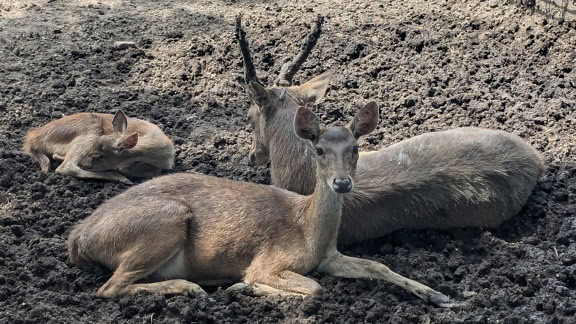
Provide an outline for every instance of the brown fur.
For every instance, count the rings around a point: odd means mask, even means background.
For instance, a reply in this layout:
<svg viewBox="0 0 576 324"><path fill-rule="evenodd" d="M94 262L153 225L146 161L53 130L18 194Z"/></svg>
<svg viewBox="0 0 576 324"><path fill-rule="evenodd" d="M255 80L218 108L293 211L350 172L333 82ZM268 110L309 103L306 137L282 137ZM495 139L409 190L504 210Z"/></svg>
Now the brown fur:
<svg viewBox="0 0 576 324"><path fill-rule="evenodd" d="M365 135L376 126L378 115L376 106L370 103L360 111L350 129L342 127L320 129L316 115L301 106L293 123L297 134L314 146L318 155L315 190L311 196L303 196L275 187L235 181L194 173L179 173L156 178L131 188L101 205L93 214L74 227L68 238L69 254L72 262L77 263L84 261L99 262L114 270L113 276L98 291L99 296L110 297L133 293L143 290L160 293L204 292L196 283L214 283L243 280L230 289L247 289L258 295L275 294L315 295L322 291L321 285L304 275L314 270L343 277L384 279L407 289L422 298L443 306L452 306L448 298L426 286L396 274L380 263L343 256L335 249L344 194L352 188L341 186L353 178L358 157L356 140L352 134ZM145 276L165 281L150 283L134 283Z"/></svg>
<svg viewBox="0 0 576 324"><path fill-rule="evenodd" d="M42 170L46 172L50 171L53 163L62 162L55 172L83 178L92 178L132 183L124 176L147 177L159 174L162 169L169 169L173 167L174 148L170 139L155 125L139 119L127 119L122 112L118 111L116 115L97 113L79 113L61 118L28 132L23 145L23 151L39 163Z"/></svg>

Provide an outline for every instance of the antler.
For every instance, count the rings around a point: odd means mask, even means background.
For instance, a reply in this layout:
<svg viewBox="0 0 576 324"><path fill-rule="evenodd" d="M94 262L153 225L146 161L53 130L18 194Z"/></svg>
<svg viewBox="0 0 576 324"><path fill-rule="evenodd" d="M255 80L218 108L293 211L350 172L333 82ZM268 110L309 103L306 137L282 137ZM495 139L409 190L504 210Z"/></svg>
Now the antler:
<svg viewBox="0 0 576 324"><path fill-rule="evenodd" d="M236 17L236 39L238 40L244 63L245 77L244 81L247 85L251 80L261 85L263 84L258 80L255 69L250 52L248 42L246 38L246 33L243 29L241 20L242 16L241 14Z"/></svg>
<svg viewBox="0 0 576 324"><path fill-rule="evenodd" d="M291 62L286 63L282 66L278 80L276 81L276 85L281 86L288 86L292 84L293 77L300 68L307 58L320 36L322 29L322 25L325 17L318 15L316 23L314 27L296 58Z"/></svg>

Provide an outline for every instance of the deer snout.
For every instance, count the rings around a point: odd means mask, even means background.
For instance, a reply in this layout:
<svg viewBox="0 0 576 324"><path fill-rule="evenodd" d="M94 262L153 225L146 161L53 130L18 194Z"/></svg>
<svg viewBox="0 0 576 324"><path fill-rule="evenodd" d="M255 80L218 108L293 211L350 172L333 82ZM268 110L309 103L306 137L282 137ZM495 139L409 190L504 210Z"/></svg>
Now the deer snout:
<svg viewBox="0 0 576 324"><path fill-rule="evenodd" d="M349 192L352 188L352 179L348 177L344 178L335 178L333 181L332 187L335 192L340 193L345 193Z"/></svg>
<svg viewBox="0 0 576 324"><path fill-rule="evenodd" d="M248 166L254 167L264 165L268 162L268 155L264 152L266 151L258 150L251 150L248 155Z"/></svg>

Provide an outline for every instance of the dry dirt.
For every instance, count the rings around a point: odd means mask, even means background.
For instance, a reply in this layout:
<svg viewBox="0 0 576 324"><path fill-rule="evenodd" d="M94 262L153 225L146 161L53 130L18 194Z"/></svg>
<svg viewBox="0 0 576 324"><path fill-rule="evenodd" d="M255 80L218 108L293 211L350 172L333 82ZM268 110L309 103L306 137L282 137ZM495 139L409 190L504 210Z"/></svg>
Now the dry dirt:
<svg viewBox="0 0 576 324"><path fill-rule="evenodd" d="M576 130L576 23L547 20L500 1L365 1L234 1L160 1L81 0L1 1L0 13L0 323L169 323L186 322L275 323L573 323L576 315ZM544 153L550 167L521 213L496 230L466 229L447 231L403 231L349 248L347 253L384 262L397 272L427 284L469 305L458 309L439 309L388 283L365 280L348 280L314 275L328 291L319 298L256 298L214 290L208 299L192 295L167 297L145 294L109 300L94 297L94 291L108 279L110 272L98 267L77 268L68 263L65 242L70 226L91 213L101 202L125 189L126 185L82 180L42 172L19 149L25 131L61 116L82 111L114 112L119 107L131 116L147 119L160 125L177 145L176 171L195 171L238 180L269 183L269 169L247 167L250 134L245 114L250 103L236 79L242 72L242 64L234 34L234 17L242 12L260 78L271 83L285 60L295 54L317 13L326 16L324 33L310 58L295 78L300 82L333 67L338 70L324 102L314 108L325 123L342 122L371 98L382 104L383 120L377 132L362 141L363 148L382 147L421 133L459 126L479 126L506 130L520 135ZM113 45L118 41L133 41L135 46L120 50Z"/></svg>

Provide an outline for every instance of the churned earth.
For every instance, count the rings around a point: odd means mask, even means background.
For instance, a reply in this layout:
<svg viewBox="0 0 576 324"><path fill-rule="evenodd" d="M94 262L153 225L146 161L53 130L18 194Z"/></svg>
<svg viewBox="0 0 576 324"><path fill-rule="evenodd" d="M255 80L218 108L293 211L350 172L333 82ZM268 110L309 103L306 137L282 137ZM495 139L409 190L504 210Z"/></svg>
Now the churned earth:
<svg viewBox="0 0 576 324"><path fill-rule="evenodd" d="M203 1L71 0L1 0L0 5L0 323L324 323L573 323L576 315L576 52L576 22L549 20L500 1L382 0L263 1L251 0ZM164 297L145 293L109 300L96 297L93 293L110 277L110 272L97 266L75 267L67 261L66 240L69 229L106 199L128 188L124 185L43 173L20 149L25 131L65 115L83 111L114 112L120 108L130 116L155 122L174 140L177 150L175 171L193 171L244 181L270 183L268 168L252 168L246 165L251 136L246 117L249 101L237 79L244 69L234 34L234 17L242 13L260 79L268 83L274 81L284 61L294 56L318 13L326 17L322 38L294 80L302 82L332 67L337 71L324 101L312 108L326 124L344 122L362 105L371 99L380 103L383 119L377 131L360 142L365 149L383 147L418 134L460 126L478 126L504 130L520 135L545 155L549 168L521 213L497 229L464 229L449 231L407 230L348 248L346 253L381 261L399 273L426 284L468 305L454 309L437 308L386 282L344 279L313 275L327 290L318 298L258 298L212 289L209 298L186 295Z"/></svg>

